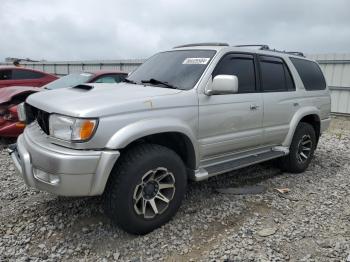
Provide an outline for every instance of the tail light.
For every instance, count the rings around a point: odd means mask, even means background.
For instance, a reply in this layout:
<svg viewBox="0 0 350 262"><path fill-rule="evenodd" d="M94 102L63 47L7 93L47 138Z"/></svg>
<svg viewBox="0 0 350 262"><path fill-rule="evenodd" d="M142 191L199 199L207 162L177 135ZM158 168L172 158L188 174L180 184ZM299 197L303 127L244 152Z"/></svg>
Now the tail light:
<svg viewBox="0 0 350 262"><path fill-rule="evenodd" d="M2 112L0 111L1 116L2 114L3 119L7 120L16 121L18 120L17 107L17 105L13 105L15 106L8 107L7 110L6 110Z"/></svg>

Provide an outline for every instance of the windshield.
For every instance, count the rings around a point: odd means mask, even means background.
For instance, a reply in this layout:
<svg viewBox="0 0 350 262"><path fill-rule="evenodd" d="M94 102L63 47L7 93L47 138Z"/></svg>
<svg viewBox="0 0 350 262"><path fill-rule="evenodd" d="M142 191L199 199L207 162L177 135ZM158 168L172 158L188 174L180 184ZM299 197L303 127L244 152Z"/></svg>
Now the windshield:
<svg viewBox="0 0 350 262"><path fill-rule="evenodd" d="M156 82L164 82L176 88L187 90L192 89L197 82L212 58L215 54L216 51L210 50L180 50L178 51L170 51L156 54L135 70L128 78L130 80L136 83L153 84L157 85Z"/></svg>
<svg viewBox="0 0 350 262"><path fill-rule="evenodd" d="M80 84L87 83L93 75L94 74L88 73L74 73L67 75L60 78L44 86L45 89L50 89L50 90L62 88L75 86Z"/></svg>

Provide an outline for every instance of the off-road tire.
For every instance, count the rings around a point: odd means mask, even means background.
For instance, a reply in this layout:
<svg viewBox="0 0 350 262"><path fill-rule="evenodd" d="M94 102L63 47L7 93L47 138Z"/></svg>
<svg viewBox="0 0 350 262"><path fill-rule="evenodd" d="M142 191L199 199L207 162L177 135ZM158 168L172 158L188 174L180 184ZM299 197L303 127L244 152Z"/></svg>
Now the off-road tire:
<svg viewBox="0 0 350 262"><path fill-rule="evenodd" d="M313 157L314 152L316 148L316 140L317 142L315 131L312 125L304 122L300 122L297 127L294 134L290 147L290 151L288 155L279 159L277 159L279 167L284 171L292 173L300 173L305 171L309 165L311 160ZM310 153L307 159L302 162L298 160L299 148L302 140L306 135L312 143L310 147Z"/></svg>
<svg viewBox="0 0 350 262"><path fill-rule="evenodd" d="M105 212L115 224L127 232L133 234L146 234L161 226L170 220L178 210L185 195L187 183L187 177L185 165L179 156L172 150L164 146L153 144L138 144L122 152L121 156L111 173L109 180L108 180L104 196L104 204ZM134 197L136 188L143 180L144 174L150 170L154 170L160 167L164 167L173 175L175 188L172 199L163 213L156 215L151 219L145 218L137 213L134 206L135 202Z"/></svg>

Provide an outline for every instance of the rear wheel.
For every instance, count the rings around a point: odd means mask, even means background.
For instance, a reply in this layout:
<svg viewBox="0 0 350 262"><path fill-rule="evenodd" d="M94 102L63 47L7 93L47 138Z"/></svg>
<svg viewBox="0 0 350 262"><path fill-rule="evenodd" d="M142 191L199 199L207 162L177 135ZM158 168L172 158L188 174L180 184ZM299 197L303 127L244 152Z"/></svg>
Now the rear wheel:
<svg viewBox="0 0 350 262"><path fill-rule="evenodd" d="M187 180L186 169L180 157L172 150L163 146L151 144L140 144L124 152L121 158L113 170L105 192L105 208L106 212L115 223L127 232L135 234L145 234L159 227L171 219L177 211L180 206L186 190Z"/></svg>
<svg viewBox="0 0 350 262"><path fill-rule="evenodd" d="M300 122L297 127L290 147L290 154L278 160L280 166L282 170L293 173L299 173L305 171L309 165L314 153L316 146L316 136L314 128L308 123Z"/></svg>

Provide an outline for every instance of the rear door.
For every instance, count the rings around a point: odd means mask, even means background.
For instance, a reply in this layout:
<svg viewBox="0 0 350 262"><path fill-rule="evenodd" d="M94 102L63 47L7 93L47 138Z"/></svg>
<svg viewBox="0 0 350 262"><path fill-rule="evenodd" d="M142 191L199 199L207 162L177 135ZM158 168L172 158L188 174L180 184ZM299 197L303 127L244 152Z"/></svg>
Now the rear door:
<svg viewBox="0 0 350 262"><path fill-rule="evenodd" d="M289 124L294 114L299 107L298 95L296 91L295 84L289 69L284 60L279 57L260 55L259 58L259 63L261 83L264 107L263 127L264 133L264 137L263 139L264 145L280 145L284 140L289 130Z"/></svg>
<svg viewBox="0 0 350 262"><path fill-rule="evenodd" d="M208 96L204 94L199 94L199 133L201 157L205 158L230 152L237 152L254 148L259 147L262 141L262 119L263 115L262 96L258 89L256 60L253 54L243 54L231 53L224 56L213 71L212 78L218 75L236 75L239 83L239 92L235 94L225 94Z"/></svg>

